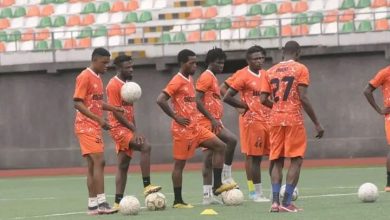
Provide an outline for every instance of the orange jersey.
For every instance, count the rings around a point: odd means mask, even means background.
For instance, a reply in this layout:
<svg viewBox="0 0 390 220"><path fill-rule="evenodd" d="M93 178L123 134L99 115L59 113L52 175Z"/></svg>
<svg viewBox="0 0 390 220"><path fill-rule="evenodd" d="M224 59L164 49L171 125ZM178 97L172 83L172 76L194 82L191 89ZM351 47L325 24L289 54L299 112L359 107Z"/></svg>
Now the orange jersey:
<svg viewBox="0 0 390 220"><path fill-rule="evenodd" d="M298 86L302 85L307 86L309 85L309 72L306 66L293 60L289 60L275 65L262 77L262 92L268 93L272 95L274 102L271 113L271 117L270 121L272 126L291 126L303 124L303 117L301 103L299 95Z"/></svg>
<svg viewBox="0 0 390 220"><path fill-rule="evenodd" d="M163 91L171 97L171 101L173 106L174 113L190 120L190 124L186 127L180 125L174 121L172 123L172 130L174 134L181 135L185 135L189 138L191 138L193 131L198 126L197 121L199 117L199 113L196 106L195 94L195 90L192 77L187 78L180 73L178 73L171 80Z"/></svg>
<svg viewBox="0 0 390 220"><path fill-rule="evenodd" d="M121 87L126 83L120 79L116 76L109 81L109 82L106 88L107 95L109 104L118 107L122 107L124 110L124 116L128 121L133 123L134 121L134 110L133 105L122 100L120 93L121 89ZM112 112L109 112L108 116L109 122L113 129L120 127L125 127L117 120Z"/></svg>
<svg viewBox="0 0 390 220"><path fill-rule="evenodd" d="M206 71L202 73L197 81L196 86L196 90L203 92L204 92L204 97L203 102L206 109L215 119L221 119L223 114L223 108L219 86L218 80L215 76L210 70L206 70ZM201 115L201 119L206 119L208 120L202 113Z"/></svg>
<svg viewBox="0 0 390 220"><path fill-rule="evenodd" d="M242 100L248 105L249 109L243 116L244 120L249 122L253 120L264 122L268 122L269 118L270 109L267 107L261 104L260 97L261 85L261 81L260 76L266 72L262 70L257 74L249 70L249 67L246 67L240 70L239 70L236 77L230 86L235 90L240 92Z"/></svg>
<svg viewBox="0 0 390 220"><path fill-rule="evenodd" d="M95 73L89 68L84 70L77 76L75 90L73 98L83 100L83 103L92 113L101 117L103 116L103 84L101 79L99 75ZM78 111L77 111L76 115L75 124L75 133L100 133L101 129L98 123Z"/></svg>
<svg viewBox="0 0 390 220"><path fill-rule="evenodd" d="M390 107L390 66L380 70L376 75L374 78L369 81L370 85L371 85L376 88L382 86L382 90L384 102L384 106L386 107Z"/></svg>

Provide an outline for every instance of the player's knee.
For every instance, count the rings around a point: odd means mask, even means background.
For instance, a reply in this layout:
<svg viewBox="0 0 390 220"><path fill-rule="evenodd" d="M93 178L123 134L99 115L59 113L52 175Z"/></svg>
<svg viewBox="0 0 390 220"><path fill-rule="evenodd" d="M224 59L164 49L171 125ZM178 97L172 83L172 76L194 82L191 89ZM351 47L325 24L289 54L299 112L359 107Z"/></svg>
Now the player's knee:
<svg viewBox="0 0 390 220"><path fill-rule="evenodd" d="M106 162L105 161L104 159L103 159L98 162L98 163L100 167L105 167Z"/></svg>
<svg viewBox="0 0 390 220"><path fill-rule="evenodd" d="M142 150L141 151L145 153L150 153L151 151L151 145L149 143L145 143L142 147Z"/></svg>
<svg viewBox="0 0 390 220"><path fill-rule="evenodd" d="M129 166L129 162L127 161L123 161L121 162L120 162L118 167L120 171L126 171L127 172Z"/></svg>
<svg viewBox="0 0 390 220"><path fill-rule="evenodd" d="M301 157L293 157L295 158L291 158L291 164L295 164L293 165L298 166L300 167L301 166L303 162L303 158Z"/></svg>
<svg viewBox="0 0 390 220"><path fill-rule="evenodd" d="M227 146L224 142L220 141L216 146L216 150L220 152L226 151L224 150L228 147Z"/></svg>

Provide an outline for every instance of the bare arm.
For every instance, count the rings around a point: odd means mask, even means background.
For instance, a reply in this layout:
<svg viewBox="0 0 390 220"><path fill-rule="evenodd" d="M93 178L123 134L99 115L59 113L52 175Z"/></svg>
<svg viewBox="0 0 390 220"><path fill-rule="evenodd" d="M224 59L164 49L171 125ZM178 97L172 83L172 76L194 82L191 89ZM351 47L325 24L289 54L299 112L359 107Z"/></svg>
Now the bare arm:
<svg viewBox="0 0 390 220"><path fill-rule="evenodd" d="M222 97L224 97L226 93L229 88L229 87L224 81L220 86L220 92Z"/></svg>
<svg viewBox="0 0 390 220"><path fill-rule="evenodd" d="M211 114L205 107L202 100L203 100L204 96L204 92L200 91L197 91L196 93L196 97L197 109L207 118L211 121L212 125L212 130L214 133L218 133L218 131L222 128L222 124L215 119Z"/></svg>
<svg viewBox="0 0 390 220"><path fill-rule="evenodd" d="M298 86L298 89L300 98L303 108L310 118L314 124L317 131L317 135L316 136L317 138L321 138L323 136L324 132L324 130L320 124L309 100L307 96L307 86Z"/></svg>
<svg viewBox="0 0 390 220"><path fill-rule="evenodd" d="M78 110L81 113L91 119L97 122L103 129L108 130L110 129L110 127L108 123L102 118L97 115L96 115L93 113L86 107L81 99L74 99L74 108Z"/></svg>
<svg viewBox="0 0 390 220"><path fill-rule="evenodd" d="M114 111L113 110L113 114L116 119L125 127L129 129L134 132L136 132L136 129L135 124L127 120L124 116L122 112Z"/></svg>
<svg viewBox="0 0 390 220"><path fill-rule="evenodd" d="M108 111L114 112L118 111L120 112L124 112L124 110L122 108L111 105L105 102L103 102L103 110Z"/></svg>
<svg viewBox="0 0 390 220"><path fill-rule="evenodd" d="M223 99L223 101L232 106L232 107L239 108L247 110L248 108L247 104L233 97L238 93L235 89L229 88L226 93Z"/></svg>
<svg viewBox="0 0 390 220"><path fill-rule="evenodd" d="M272 108L273 104L273 103L269 98L270 94L268 93L262 92L260 98L262 104L270 108Z"/></svg>
<svg viewBox="0 0 390 220"><path fill-rule="evenodd" d="M374 92L376 88L369 84L368 84L363 93L364 93L365 96L370 105L372 106L377 113L382 115L389 114L390 112L390 108L380 108L377 104L374 98L373 93Z"/></svg>
<svg viewBox="0 0 390 220"><path fill-rule="evenodd" d="M174 120L179 124L183 126L186 126L190 124L190 120L186 118L176 115L175 114L170 106L169 107L168 101L170 98L171 97L164 92L161 92L157 99L157 103L164 112L166 114Z"/></svg>

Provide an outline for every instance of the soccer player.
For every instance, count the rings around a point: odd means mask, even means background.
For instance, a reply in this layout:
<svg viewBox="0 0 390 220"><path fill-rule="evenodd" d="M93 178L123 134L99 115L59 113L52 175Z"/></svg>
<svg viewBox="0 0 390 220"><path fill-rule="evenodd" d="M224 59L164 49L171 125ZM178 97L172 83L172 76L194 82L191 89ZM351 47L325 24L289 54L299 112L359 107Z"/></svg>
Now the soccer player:
<svg viewBox="0 0 390 220"><path fill-rule="evenodd" d="M370 80L364 92L364 94L370 104L379 115L384 115L385 119L385 128L387 140L388 144L390 144L390 91L390 66L387 66L379 71L374 78ZM379 107L375 100L373 96L373 92L380 86L382 87L382 90L384 102L384 108ZM385 192L390 192L390 151L389 149L387 156L386 166L387 170L387 183L385 187Z"/></svg>
<svg viewBox="0 0 390 220"><path fill-rule="evenodd" d="M262 75L261 94L261 100L263 104L272 107L270 122L271 123L270 134L271 147L270 152L270 160L274 163L271 177L273 198L270 212L295 212L303 210L291 203L292 197L294 190L297 185L303 160L306 149L307 141L303 117L301 110L302 107L314 123L317 134L316 138L320 138L324 135L324 130L319 122L308 98L307 91L309 84L309 72L306 66L296 61L299 57L300 51L300 45L295 41L290 41L285 44L283 51L283 61L275 65L266 73ZM287 173L285 194L281 205L280 206L279 197L282 179L282 171L284 162L284 158L290 158L291 162ZM268 99L271 95L273 98L273 103Z"/></svg>
<svg viewBox="0 0 390 220"><path fill-rule="evenodd" d="M219 139L226 143L227 147L225 153L225 162L223 166L222 177L222 181L226 183L235 183L231 174L231 167L234 155L234 152L237 141L233 133L223 126L221 120L223 113L223 108L218 80L215 75L222 73L226 56L223 50L219 48L214 48L209 50L206 56L206 64L208 65L208 69L201 74L196 83L196 101L198 110L202 113L199 122L201 125L216 134ZM212 191L212 151L207 149L203 150L204 157L203 170L203 204L208 205L214 203L221 203L214 198Z"/></svg>
<svg viewBox="0 0 390 220"><path fill-rule="evenodd" d="M242 131L241 135L243 146L247 147L246 152L247 156L250 157L252 162L251 169L252 180L255 187L255 196L253 197L253 201L258 202L266 202L270 201L263 195L262 189L260 164L261 166L262 156L269 155L269 127L268 123L269 119L270 108L261 104L260 99L260 89L261 84L260 77L265 72L262 68L266 54L265 50L259 46L252 46L247 50L246 55L248 66L238 71L236 76L226 93L223 100L233 107L243 109L242 118ZM241 95L241 100L234 98L234 97L239 91Z"/></svg>
<svg viewBox="0 0 390 220"><path fill-rule="evenodd" d="M198 123L199 113L196 106L195 91L192 77L195 73L197 66L196 54L192 50L184 49L178 53L178 61L180 65L180 70L172 79L157 99L157 103L167 115L173 119L172 126L173 147L174 167L172 174L172 178L174 190L174 208L192 208L193 206L184 202L182 198L182 173L186 163L186 160L192 157L196 148L200 146L207 148L213 151L213 156L212 160L214 181L213 186L213 193L217 195L223 192L234 188L237 184L223 184L221 178L226 144L217 137L210 131L202 126ZM174 109L172 109L168 103L170 98Z"/></svg>
<svg viewBox="0 0 390 220"><path fill-rule="evenodd" d="M87 184L89 194L88 205L88 210L87 214L91 215L102 214L110 214L115 212L106 201L104 190L104 168L105 164L104 157L104 149L102 135L102 128L109 131L110 125L103 119L103 110L114 111L122 111L122 109L109 105L103 102L103 84L99 74L104 74L107 70L108 65L110 61L110 54L105 48L96 48L92 54L92 58L91 65L80 73L76 79L75 91L73 97L75 110L77 110L75 122L75 133L79 140L81 149L82 156L86 159L88 165Z"/></svg>
<svg viewBox="0 0 390 220"><path fill-rule="evenodd" d="M113 106L119 107L124 109L124 113L118 112L109 112L109 122L111 126L110 132L111 136L115 142L117 155L116 190L114 207L113 208L117 210L119 209L119 204L123 196L127 180L127 174L131 158L134 150L141 152L140 164L142 175L145 196L153 192L158 192L161 188L161 186L155 186L151 184L150 175L150 162L151 146L144 136L138 133L135 125L133 104L123 101L120 94L121 88L127 81L131 81L133 77L133 62L131 57L126 55L120 55L114 59L114 64L118 73L110 80L106 88L108 100L108 103Z"/></svg>

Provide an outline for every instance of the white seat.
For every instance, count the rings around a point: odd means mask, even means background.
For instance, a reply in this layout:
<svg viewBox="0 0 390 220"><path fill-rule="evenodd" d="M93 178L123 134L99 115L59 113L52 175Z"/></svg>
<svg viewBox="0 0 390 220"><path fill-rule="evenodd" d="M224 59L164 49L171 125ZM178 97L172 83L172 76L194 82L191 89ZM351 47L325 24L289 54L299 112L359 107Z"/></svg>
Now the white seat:
<svg viewBox="0 0 390 220"><path fill-rule="evenodd" d="M247 35L247 31L248 32L246 28L242 28L238 29L235 29L233 30L231 35L231 39L246 39Z"/></svg>
<svg viewBox="0 0 390 220"><path fill-rule="evenodd" d="M54 15L64 15L68 13L68 4L59 4L55 6Z"/></svg>
<svg viewBox="0 0 390 220"><path fill-rule="evenodd" d="M142 0L141 2L140 0L140 5L139 10L148 10L153 9L153 0Z"/></svg>
<svg viewBox="0 0 390 220"><path fill-rule="evenodd" d="M15 28L15 29L24 27L24 22L25 18L23 17L18 17L20 18L15 18L11 19L10 26L10 28Z"/></svg>
<svg viewBox="0 0 390 220"><path fill-rule="evenodd" d="M156 0L154 4L154 9L159 9L166 8L167 6L167 0Z"/></svg>
<svg viewBox="0 0 390 220"><path fill-rule="evenodd" d="M34 28L38 26L40 18L38 17L29 17L25 19L24 22L24 27L27 28Z"/></svg>
<svg viewBox="0 0 390 220"><path fill-rule="evenodd" d="M92 42L91 43L92 47L99 47L106 46L107 44L107 37L101 36L103 37L100 37L92 38Z"/></svg>
<svg viewBox="0 0 390 220"><path fill-rule="evenodd" d="M184 27L182 25L186 23L185 21L180 21L180 20L176 22L175 21L173 28L169 31L173 33L184 31L183 30Z"/></svg>
<svg viewBox="0 0 390 220"><path fill-rule="evenodd" d="M363 9L355 10L355 20L372 20L373 18L373 14L370 8L365 8Z"/></svg>
<svg viewBox="0 0 390 220"><path fill-rule="evenodd" d="M281 19L281 24L284 25L290 25L292 23L293 15L290 13L286 13L288 14L283 14L278 17Z"/></svg>
<svg viewBox="0 0 390 220"><path fill-rule="evenodd" d="M114 46L125 45L123 42L123 40L124 38L120 36L111 36L113 37L109 37L108 41L108 45L110 46Z"/></svg>
<svg viewBox="0 0 390 220"><path fill-rule="evenodd" d="M336 10L338 9L341 2L342 1L336 0L327 0L325 6L325 10Z"/></svg>
<svg viewBox="0 0 390 220"><path fill-rule="evenodd" d="M375 19L381 19L386 18L388 17L387 8L385 7L380 7L382 8L378 8L373 10L375 14L374 13Z"/></svg>
<svg viewBox="0 0 390 220"><path fill-rule="evenodd" d="M221 40L227 40L231 39L232 35L232 31L229 29L224 29L226 30L221 30L220 35Z"/></svg>
<svg viewBox="0 0 390 220"><path fill-rule="evenodd" d="M228 17L232 16L232 11L233 13L232 6L233 5L228 5L220 7L218 11L220 12L218 14L217 17Z"/></svg>
<svg viewBox="0 0 390 220"><path fill-rule="evenodd" d="M10 42L6 43L5 47L7 52L12 52L17 50L17 47L16 42Z"/></svg>
<svg viewBox="0 0 390 220"><path fill-rule="evenodd" d="M182 26L184 31L189 32L193 31L200 30L201 22L203 20L199 19L195 19L197 20L193 20L189 22L185 25Z"/></svg>
<svg viewBox="0 0 390 220"><path fill-rule="evenodd" d="M240 4L242 5L237 5L233 7L233 14L231 15L238 16L245 16L247 12L248 8L249 7L245 4Z"/></svg>
<svg viewBox="0 0 390 220"><path fill-rule="evenodd" d="M34 41L25 41L21 43L20 48L21 51L30 51L34 50Z"/></svg>
<svg viewBox="0 0 390 220"><path fill-rule="evenodd" d="M50 30L53 32L54 39L64 39L71 38L70 34L67 31L65 27L57 27L59 28L54 28Z"/></svg>
<svg viewBox="0 0 390 220"><path fill-rule="evenodd" d="M29 0L16 0L14 6L25 6L29 4Z"/></svg>
<svg viewBox="0 0 390 220"><path fill-rule="evenodd" d="M116 24L120 23L118 24L122 23L124 14L122 13L124 12L116 12L118 13L114 13L110 14L110 21L108 21L112 24Z"/></svg>
<svg viewBox="0 0 390 220"><path fill-rule="evenodd" d="M263 16L262 19L262 26L279 26L279 22L278 18L276 14L272 14L274 15Z"/></svg>
<svg viewBox="0 0 390 220"><path fill-rule="evenodd" d="M96 24L108 24L109 22L109 14L107 13L103 13L96 15L95 25Z"/></svg>
<svg viewBox="0 0 390 220"><path fill-rule="evenodd" d="M74 3L70 4L70 6L68 8L68 14L79 14L81 13L83 4L79 2L78 3Z"/></svg>
<svg viewBox="0 0 390 220"><path fill-rule="evenodd" d="M321 34L321 24L319 23L315 24L313 24L310 26L309 33L311 35L316 35Z"/></svg>
<svg viewBox="0 0 390 220"><path fill-rule="evenodd" d="M314 0L312 1L311 1L309 5L309 9L307 10L312 11L320 11L324 10L324 2L326 1L320 0Z"/></svg>
<svg viewBox="0 0 390 220"><path fill-rule="evenodd" d="M41 0L29 0L28 3L30 5L39 5L41 2Z"/></svg>
<svg viewBox="0 0 390 220"><path fill-rule="evenodd" d="M333 34L338 32L338 27L337 22L331 22L333 23L324 24L323 27L323 33L329 34Z"/></svg>

